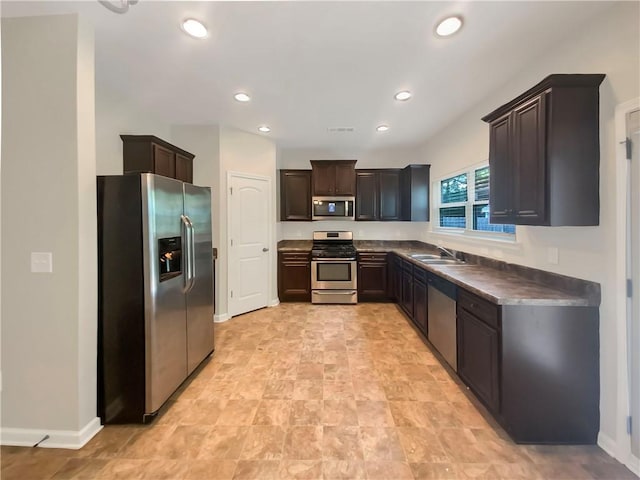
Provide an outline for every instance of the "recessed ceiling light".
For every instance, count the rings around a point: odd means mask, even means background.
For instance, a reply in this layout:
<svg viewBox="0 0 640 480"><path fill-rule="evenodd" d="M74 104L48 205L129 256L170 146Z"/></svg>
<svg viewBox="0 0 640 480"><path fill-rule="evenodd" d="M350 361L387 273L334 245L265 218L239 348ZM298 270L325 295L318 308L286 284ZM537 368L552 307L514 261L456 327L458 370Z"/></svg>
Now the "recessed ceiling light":
<svg viewBox="0 0 640 480"><path fill-rule="evenodd" d="M250 96L247 94L243 92L239 92L235 94L234 95L235 100L239 101L240 102L246 102L250 101Z"/></svg>
<svg viewBox="0 0 640 480"><path fill-rule="evenodd" d="M435 32L437 36L444 37L452 35L458 31L462 26L462 17L458 16L451 16L442 20L438 23L436 27Z"/></svg>
<svg viewBox="0 0 640 480"><path fill-rule="evenodd" d="M205 26L200 21L193 19L186 19L182 24L182 28L184 32L193 37L198 39L202 39L208 37L208 32Z"/></svg>
<svg viewBox="0 0 640 480"><path fill-rule="evenodd" d="M411 98L412 95L411 92L407 91L401 91L397 93L396 93L394 97L397 100L401 101L405 101Z"/></svg>
<svg viewBox="0 0 640 480"><path fill-rule="evenodd" d="M385 132L389 130L389 126L385 125L380 125L376 127L376 130L379 132Z"/></svg>
<svg viewBox="0 0 640 480"><path fill-rule="evenodd" d="M257 129L261 132L266 133L270 132L270 127L263 125L264 126L261 126Z"/></svg>

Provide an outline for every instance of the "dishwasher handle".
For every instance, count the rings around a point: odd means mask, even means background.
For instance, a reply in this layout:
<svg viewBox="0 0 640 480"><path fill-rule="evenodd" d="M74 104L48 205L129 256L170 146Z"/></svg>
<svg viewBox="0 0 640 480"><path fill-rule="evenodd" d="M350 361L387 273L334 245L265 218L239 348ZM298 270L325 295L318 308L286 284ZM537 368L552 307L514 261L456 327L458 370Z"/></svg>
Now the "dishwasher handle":
<svg viewBox="0 0 640 480"><path fill-rule="evenodd" d="M453 283L433 273L429 272L428 277L428 282L429 286L434 288L441 292L448 297L455 301L457 300L457 286Z"/></svg>

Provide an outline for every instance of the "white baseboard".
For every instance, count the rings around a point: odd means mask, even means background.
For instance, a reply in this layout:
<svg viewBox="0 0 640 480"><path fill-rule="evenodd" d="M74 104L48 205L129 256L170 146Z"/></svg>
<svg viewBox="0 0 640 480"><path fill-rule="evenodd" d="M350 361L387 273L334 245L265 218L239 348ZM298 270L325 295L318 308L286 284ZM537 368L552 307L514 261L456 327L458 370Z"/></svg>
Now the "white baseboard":
<svg viewBox="0 0 640 480"><path fill-rule="evenodd" d="M613 458L617 458L617 444L612 438L605 434L599 432L598 434L597 443L603 450Z"/></svg>
<svg viewBox="0 0 640 480"><path fill-rule="evenodd" d="M96 417L89 422L86 426L79 431L61 430L30 429L12 428L4 428L0 429L0 444L5 445L31 447L48 435L50 437L40 443L38 447L49 448L80 449L102 429L100 418Z"/></svg>
<svg viewBox="0 0 640 480"><path fill-rule="evenodd" d="M640 459L632 454L631 453L618 455L616 453L618 449L615 441L601 432L598 435L598 439L597 444L608 454L623 464L628 468L636 475L640 477ZM627 458L620 458L625 456Z"/></svg>
<svg viewBox="0 0 640 480"><path fill-rule="evenodd" d="M640 477L640 458L636 457L633 455L629 455L629 460L625 464L636 476Z"/></svg>
<svg viewBox="0 0 640 480"><path fill-rule="evenodd" d="M279 298L274 298L276 299L273 299L269 302L268 307L274 307L280 305Z"/></svg>
<svg viewBox="0 0 640 480"><path fill-rule="evenodd" d="M221 313L223 314L218 314L214 315L214 323L221 323L226 321L230 319L231 317L232 316L228 313Z"/></svg>

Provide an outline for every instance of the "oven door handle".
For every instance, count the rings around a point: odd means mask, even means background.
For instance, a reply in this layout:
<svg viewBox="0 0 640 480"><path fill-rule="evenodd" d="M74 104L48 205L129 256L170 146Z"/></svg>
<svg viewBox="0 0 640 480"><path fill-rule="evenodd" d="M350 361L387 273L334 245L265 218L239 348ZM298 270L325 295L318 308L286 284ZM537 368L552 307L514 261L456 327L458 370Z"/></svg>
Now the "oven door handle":
<svg viewBox="0 0 640 480"><path fill-rule="evenodd" d="M343 263L356 261L356 257L350 257L346 258L326 258L312 259L312 262L320 263L327 262L341 262Z"/></svg>
<svg viewBox="0 0 640 480"><path fill-rule="evenodd" d="M327 290L329 291L324 291L314 290L313 293L315 295L335 295L336 293L335 291ZM357 294L357 291L353 290L351 291L347 291L345 292L341 291L340 294L346 294L353 295Z"/></svg>

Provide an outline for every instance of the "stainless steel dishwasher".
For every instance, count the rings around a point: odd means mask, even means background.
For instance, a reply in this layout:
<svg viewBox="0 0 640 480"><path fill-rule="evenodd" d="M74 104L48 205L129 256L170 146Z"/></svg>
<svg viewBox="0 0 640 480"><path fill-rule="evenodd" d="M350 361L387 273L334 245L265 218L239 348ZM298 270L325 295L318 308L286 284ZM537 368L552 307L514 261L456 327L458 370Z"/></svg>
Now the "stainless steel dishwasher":
<svg viewBox="0 0 640 480"><path fill-rule="evenodd" d="M457 289L456 285L434 274L429 273L428 278L428 339L432 344L442 355L450 366L457 372L457 349L456 316L456 305Z"/></svg>

